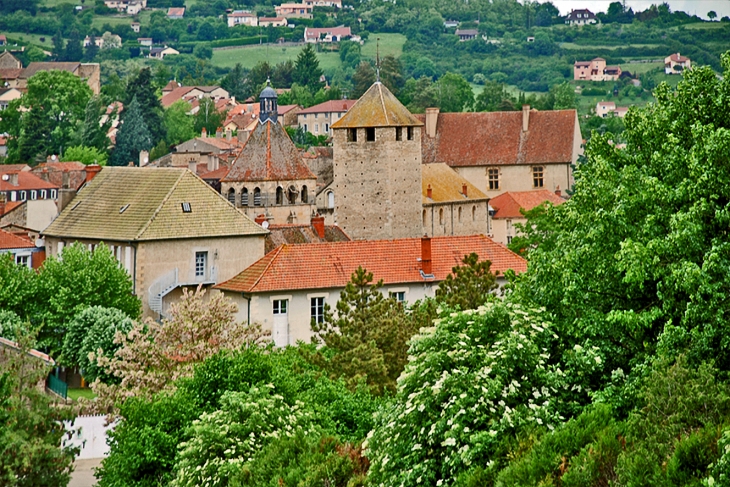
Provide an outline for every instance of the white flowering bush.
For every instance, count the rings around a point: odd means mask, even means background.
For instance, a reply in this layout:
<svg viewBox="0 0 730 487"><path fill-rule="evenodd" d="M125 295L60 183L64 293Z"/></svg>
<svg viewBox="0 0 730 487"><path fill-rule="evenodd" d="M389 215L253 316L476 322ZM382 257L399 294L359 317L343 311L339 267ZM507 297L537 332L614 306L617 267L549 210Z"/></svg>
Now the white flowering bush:
<svg viewBox="0 0 730 487"><path fill-rule="evenodd" d="M556 400L560 390L567 391L573 388L557 360L551 360L550 351L557 338L541 311L523 309L518 305L505 302L496 302L465 312L442 312L432 328L423 329L411 342L409 363L398 381L398 391L393 403L378 414L375 428L368 437L366 453L371 460L370 483L376 486L446 486L473 465L490 466L501 441L521 428L542 426L551 429L562 420ZM577 347L571 354L572 365L586 369L586 373L600 366L601 361L594 348Z"/></svg>
<svg viewBox="0 0 730 487"><path fill-rule="evenodd" d="M211 413L205 413L191 425L192 435L190 440L179 445L180 451L175 469L177 477L171 482L171 487L227 487L229 479L239 471L242 465L251 460L270 440L284 436L292 436L298 431L308 434L313 432L311 413L307 411L302 403L297 402L293 405L287 404L282 396L277 394L272 384L259 387L254 387L248 392L227 392L222 396L220 409Z"/></svg>

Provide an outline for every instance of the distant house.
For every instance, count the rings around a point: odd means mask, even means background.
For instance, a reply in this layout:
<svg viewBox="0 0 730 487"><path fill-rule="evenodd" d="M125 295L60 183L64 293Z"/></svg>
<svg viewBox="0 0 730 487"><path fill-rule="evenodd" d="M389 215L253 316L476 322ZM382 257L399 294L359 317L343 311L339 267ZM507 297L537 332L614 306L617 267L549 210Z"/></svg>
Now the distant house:
<svg viewBox="0 0 730 487"><path fill-rule="evenodd" d="M571 10L571 13L566 17L565 23L571 25L584 25L593 24L597 23L596 15L589 10L585 9L578 9L576 10Z"/></svg>
<svg viewBox="0 0 730 487"><path fill-rule="evenodd" d="M182 100L189 101L193 99L203 98L211 98L215 100L226 99L230 97L228 91L218 86L202 86L198 85L192 86L180 86L174 87L175 83L171 82L173 86L168 85L163 89L161 101L163 108L167 108L177 101ZM168 87L173 88L167 92Z"/></svg>
<svg viewBox="0 0 730 487"><path fill-rule="evenodd" d="M298 4L292 3L285 3L275 7L276 14L278 17L293 18L299 18L312 19L312 11L313 7L302 3Z"/></svg>
<svg viewBox="0 0 730 487"><path fill-rule="evenodd" d="M444 21L444 27L448 29L450 28L454 28L458 27L459 23L458 21L454 20L446 20L448 21Z"/></svg>
<svg viewBox="0 0 730 487"><path fill-rule="evenodd" d="M313 43L326 42L324 43L338 42L342 40L348 39L352 36L350 27L338 26L339 27L323 28L312 28L306 27L304 34L304 41L308 43Z"/></svg>
<svg viewBox="0 0 730 487"><path fill-rule="evenodd" d="M141 10L147 7L147 0L105 0L104 2L107 7L111 9L115 9L120 12L124 12L130 15L134 15L138 14Z"/></svg>
<svg viewBox="0 0 730 487"><path fill-rule="evenodd" d="M137 40L139 43L141 45L145 47L151 47L153 43L153 39L151 38L137 38Z"/></svg>
<svg viewBox="0 0 730 487"><path fill-rule="evenodd" d="M691 68L691 60L687 57L679 55L681 53L676 53L666 57L664 61L665 65L665 74L676 74L680 73L684 70Z"/></svg>
<svg viewBox="0 0 730 487"><path fill-rule="evenodd" d="M622 71L620 66L607 66L605 59L599 57L589 61L576 61L574 64L574 80L597 81L616 81L621 77Z"/></svg>
<svg viewBox="0 0 730 487"><path fill-rule="evenodd" d="M537 191L506 192L490 200L489 204L492 208L493 214L491 224L491 231L495 241L504 245L511 243L512 239L520 234L515 227L516 223L525 224L527 220L521 211L528 211L546 202L556 206L566 201L559 195L560 191L553 192L546 190L535 190Z"/></svg>
<svg viewBox="0 0 730 487"><path fill-rule="evenodd" d="M140 32L140 23L138 22L132 22L131 25L130 25L133 31L133 32L138 33Z"/></svg>
<svg viewBox="0 0 730 487"><path fill-rule="evenodd" d="M470 40L476 39L478 35L478 30L474 29L458 29L455 34L458 36L460 41L463 42Z"/></svg>
<svg viewBox="0 0 730 487"><path fill-rule="evenodd" d="M155 47L151 48L149 54L148 58L162 59L166 56L171 55L176 55L180 54L178 51L170 47L164 46L166 47Z"/></svg>
<svg viewBox="0 0 730 487"><path fill-rule="evenodd" d="M258 22L259 26L264 27L272 26L273 27L280 27L288 25L287 19L283 17L259 17Z"/></svg>
<svg viewBox="0 0 730 487"><path fill-rule="evenodd" d="M309 6L316 7L327 7L342 8L342 0L304 0L303 3Z"/></svg>
<svg viewBox="0 0 730 487"><path fill-rule="evenodd" d="M341 118L358 100L331 100L302 110L297 113L297 124L305 131L317 136L322 135L332 136L331 125Z"/></svg>
<svg viewBox="0 0 730 487"><path fill-rule="evenodd" d="M167 16L170 19L181 19L184 17L185 11L185 7L171 7L168 9Z"/></svg>
<svg viewBox="0 0 730 487"><path fill-rule="evenodd" d="M11 101L19 98L22 96L22 92L16 88L0 88L0 111L6 109Z"/></svg>
<svg viewBox="0 0 730 487"><path fill-rule="evenodd" d="M30 167L25 165L0 165L0 200L4 202L3 210L0 216L0 225L13 224L39 231L43 229L58 215L57 202L59 195L59 186L32 173Z"/></svg>
<svg viewBox="0 0 730 487"><path fill-rule="evenodd" d="M237 10L227 15L228 27L234 27L238 25L245 25L254 27L258 25L258 18L252 13L248 11L241 10Z"/></svg>
<svg viewBox="0 0 730 487"><path fill-rule="evenodd" d="M616 109L616 104L613 102L609 102L601 101L596 104L596 115L600 117L605 118L608 114L613 113Z"/></svg>
<svg viewBox="0 0 730 487"><path fill-rule="evenodd" d="M37 247L34 242L21 236L0 229L0 255L11 253L16 264L31 268L38 268L45 258L45 251L41 248ZM0 214L1 216L4 204L0 199Z"/></svg>
<svg viewBox="0 0 730 487"><path fill-rule="evenodd" d="M31 62L26 68L21 70L17 77L14 85L10 84L22 91L26 91L28 79L40 71L60 70L69 72L86 81L94 94L100 94L100 65L96 63L62 62Z"/></svg>
<svg viewBox="0 0 730 487"><path fill-rule="evenodd" d="M104 41L102 37L94 37L94 42L97 47L101 49L104 44ZM86 36L84 40L83 45L84 47L88 47L91 43L91 38L90 36Z"/></svg>
<svg viewBox="0 0 730 487"><path fill-rule="evenodd" d="M7 45L7 39L5 35L0 35L0 46L4 46Z"/></svg>

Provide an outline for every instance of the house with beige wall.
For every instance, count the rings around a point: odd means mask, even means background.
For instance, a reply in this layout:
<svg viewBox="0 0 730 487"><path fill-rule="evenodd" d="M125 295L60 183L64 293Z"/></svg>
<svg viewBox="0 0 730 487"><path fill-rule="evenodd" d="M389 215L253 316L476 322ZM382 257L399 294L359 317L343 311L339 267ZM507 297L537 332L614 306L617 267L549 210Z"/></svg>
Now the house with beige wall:
<svg viewBox="0 0 730 487"><path fill-rule="evenodd" d="M574 80L584 80L600 82L601 81L615 81L619 79L622 73L621 66L607 66L605 59L599 57L589 61L576 61L574 64Z"/></svg>
<svg viewBox="0 0 730 487"><path fill-rule="evenodd" d="M424 163L445 162L458 173L490 198L507 191L520 191L569 189L573 183L572 167L582 152L582 138L576 110L536 111L524 106L522 112L439 113L439 109L427 109L426 114L415 116L426 124L421 136L422 159Z"/></svg>
<svg viewBox="0 0 730 487"><path fill-rule="evenodd" d="M284 3L278 6L275 6L276 17L311 19L313 6L302 3Z"/></svg>
<svg viewBox="0 0 730 487"><path fill-rule="evenodd" d="M258 25L258 19L255 14L254 14L249 11L240 10L236 10L231 13L227 15L227 21L228 27L234 27L238 25L245 25L254 27Z"/></svg>
<svg viewBox="0 0 730 487"><path fill-rule="evenodd" d="M490 203L494 213L491 219L491 234L495 242L505 245L509 245L514 237L521 234L515 225L519 224L523 225L528 222L523 213L543 204L548 203L555 206L566 202L559 192L553 192L545 190L538 191L514 192L506 192L492 199Z"/></svg>
<svg viewBox="0 0 730 487"><path fill-rule="evenodd" d="M16 87L22 91L27 89L27 81L38 72L55 70L68 71L85 81L95 95L100 94L100 64L96 63L62 62L31 62L20 74Z"/></svg>
<svg viewBox="0 0 730 487"><path fill-rule="evenodd" d="M323 322L325 304L334 310L341 293L359 266L373 274L375 281L383 280L382 293L400 302L411 303L427 297L433 297L438 286L465 255L475 251L482 260L492 261L491 269L502 276L508 268L520 273L527 269L526 261L484 235L469 236L409 238L405 239L281 245L232 279L214 286L238 305L238 320L261 324L264 329L271 331L275 345L281 347L294 344L298 341L310 341L312 337L311 321ZM498 276L498 284L504 284L504 279Z"/></svg>
<svg viewBox="0 0 730 487"><path fill-rule="evenodd" d="M664 61L665 65L665 74L678 74L687 69L691 68L691 59L685 56L681 56L680 53L674 53L666 57Z"/></svg>
<svg viewBox="0 0 730 487"><path fill-rule="evenodd" d="M78 242L92 249L106 244L132 278L135 293L142 301L143 315L158 318L164 316L170 304L181 295L183 287L210 286L229 280L263 256L266 231L230 204L205 182L186 169L165 168L105 167L86 185L43 233L48 256L58 255L66 245Z"/></svg>
<svg viewBox="0 0 730 487"><path fill-rule="evenodd" d="M297 114L297 125L305 131L311 133L316 136L324 135L328 136L332 135L331 125L338 121L355 104L357 100L332 100L301 110Z"/></svg>

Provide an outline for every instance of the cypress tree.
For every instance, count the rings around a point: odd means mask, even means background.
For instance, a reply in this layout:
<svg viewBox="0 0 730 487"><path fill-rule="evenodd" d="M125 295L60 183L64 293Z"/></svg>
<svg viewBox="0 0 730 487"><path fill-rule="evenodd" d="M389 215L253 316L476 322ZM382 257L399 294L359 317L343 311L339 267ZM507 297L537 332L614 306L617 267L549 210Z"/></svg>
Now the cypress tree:
<svg viewBox="0 0 730 487"><path fill-rule="evenodd" d="M84 123L81 128L81 145L87 147L94 147L105 152L110 144L106 134L110 127L113 113L103 125L100 122L105 108L100 97L96 96L90 99L86 106Z"/></svg>
<svg viewBox="0 0 730 487"><path fill-rule="evenodd" d="M52 48L52 57L54 61L62 61L65 55L65 45L60 28L53 37L52 40L53 47Z"/></svg>
<svg viewBox="0 0 730 487"><path fill-rule="evenodd" d="M316 55L316 53L312 44L307 44L303 50L299 54L296 61L296 65L294 73L294 81L303 86L307 86L312 93L316 93L323 85L320 79L323 73Z"/></svg>
<svg viewBox="0 0 730 487"><path fill-rule="evenodd" d="M96 39L97 39L95 35L90 35L90 42L88 46L87 45L84 51L83 60L89 62L93 61L99 50L99 48L96 44Z"/></svg>
<svg viewBox="0 0 730 487"><path fill-rule="evenodd" d="M72 62L76 62L81 60L84 55L80 35L78 31L74 29L71 33L65 48L64 61Z"/></svg>
<svg viewBox="0 0 730 487"><path fill-rule="evenodd" d="M125 110L132 100L136 98L144 121L151 137L151 146L153 146L162 139L166 138L166 130L164 124L162 107L155 91L151 70L147 67L140 70L139 74L128 81L126 97L124 101Z"/></svg>
<svg viewBox="0 0 730 487"><path fill-rule="evenodd" d="M117 166L127 166L131 160L135 165L139 165L139 153L143 150L149 150L153 145L150 133L142 116L140 105L135 96L130 104L126 106L122 116L121 127L117 133L116 142L116 146L113 151L110 158L110 165Z"/></svg>

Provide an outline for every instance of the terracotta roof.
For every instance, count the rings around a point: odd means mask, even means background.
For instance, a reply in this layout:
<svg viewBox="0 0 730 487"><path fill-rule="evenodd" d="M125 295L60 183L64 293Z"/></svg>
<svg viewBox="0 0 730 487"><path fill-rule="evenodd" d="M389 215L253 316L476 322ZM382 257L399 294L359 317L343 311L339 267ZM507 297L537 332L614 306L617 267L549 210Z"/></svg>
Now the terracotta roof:
<svg viewBox="0 0 730 487"><path fill-rule="evenodd" d="M31 170L32 173L45 180L59 187L63 187L64 179L67 179L68 188L77 189L86 181L86 165L80 162L49 162L47 163L42 163ZM66 177L64 173L68 173Z"/></svg>
<svg viewBox="0 0 730 487"><path fill-rule="evenodd" d="M170 92L176 89L181 87L181 85L177 82L173 80L170 80L165 86L162 90L164 92Z"/></svg>
<svg viewBox="0 0 730 487"><path fill-rule="evenodd" d="M228 173L230 168L226 166L219 167L219 169L202 173L201 178L205 180L214 180L218 181L224 178Z"/></svg>
<svg viewBox="0 0 730 487"><path fill-rule="evenodd" d="M325 234L324 238L320 238L318 234L310 224L304 225L298 225L290 224L288 225L271 225L268 229L270 232L265 241L265 252L267 253L275 249L282 244L302 244L313 243L336 242L345 242L351 240L341 228L335 225L328 225L324 227Z"/></svg>
<svg viewBox="0 0 730 487"><path fill-rule="evenodd" d="M252 235L265 235L266 231L234 207L206 183L186 169L169 168L104 167L77 195L43 233L47 235L66 238L85 238L118 241L135 241ZM183 211L183 203L190 203L190 212Z"/></svg>
<svg viewBox="0 0 730 487"><path fill-rule="evenodd" d="M6 165L0 165L0 174L15 172L26 171L31 171L31 167L26 164L10 164Z"/></svg>
<svg viewBox="0 0 730 487"><path fill-rule="evenodd" d="M566 202L563 198L548 190L537 190L535 191L513 192L508 192L501 194L490 201L490 205L496 212L493 217L494 219L505 218L524 218L520 210L528 211L546 202L550 202L554 205L558 205Z"/></svg>
<svg viewBox="0 0 730 487"><path fill-rule="evenodd" d="M376 81L368 90L352 107L346 114L331 126L333 129L367 127L412 126L420 126L424 124L414 117L382 83Z"/></svg>
<svg viewBox="0 0 730 487"><path fill-rule="evenodd" d="M349 281L353 272L360 266L373 273L376 281L382 279L385 284L395 284L437 282L443 281L455 265L460 265L463 257L472 252L492 262L492 270L503 274L508 268L520 273L527 269L527 262L500 244L483 235L472 236L436 237L431 239L433 279L425 279L421 273L421 238L387 240L319 243L297 245L287 244L282 245L227 282L220 284L216 288L230 291L250 293L308 289L343 288Z"/></svg>
<svg viewBox="0 0 730 487"><path fill-rule="evenodd" d="M228 174L222 181L228 182L245 181L264 181L317 179L303 159L281 124L268 121L259 124L248 139L240 154L233 164Z"/></svg>
<svg viewBox="0 0 730 487"><path fill-rule="evenodd" d="M6 203L5 207L4 214L7 214L19 207L25 203L24 201L10 201Z"/></svg>
<svg viewBox="0 0 730 487"><path fill-rule="evenodd" d="M24 78L26 79L31 77L39 71L59 70L74 73L78 70L80 63L78 62L32 62L22 71L20 78Z"/></svg>
<svg viewBox="0 0 730 487"><path fill-rule="evenodd" d="M356 104L357 100L348 100L331 100L299 111L298 114L328 113L337 112L346 112Z"/></svg>
<svg viewBox="0 0 730 487"><path fill-rule="evenodd" d="M18 249L31 248L35 248L34 243L27 239L0 229L0 250Z"/></svg>
<svg viewBox="0 0 730 487"><path fill-rule="evenodd" d="M576 61L574 64L575 67L589 67L591 63L591 61Z"/></svg>
<svg viewBox="0 0 730 487"><path fill-rule="evenodd" d="M7 80L14 80L19 78L23 71L23 68L5 68L0 70L0 79Z"/></svg>
<svg viewBox="0 0 730 487"><path fill-rule="evenodd" d="M285 20L284 17L262 17L258 19L261 22L279 22Z"/></svg>
<svg viewBox="0 0 730 487"><path fill-rule="evenodd" d="M161 101L162 106L166 108L179 100L184 98L187 94L196 89L205 93L209 93L221 87L218 86L180 86L162 96ZM163 48L154 48L156 49L163 50Z"/></svg>
<svg viewBox="0 0 730 487"><path fill-rule="evenodd" d="M458 202L480 200L486 200L490 198L486 195L446 164L442 163L434 163L430 164L422 164L422 200L423 204L450 202ZM463 195L463 187L465 184L467 188L467 195ZM429 185L431 188L431 198L428 198L428 191Z"/></svg>
<svg viewBox="0 0 730 487"><path fill-rule="evenodd" d="M341 37L346 36L351 36L351 31L350 27L338 26L339 27L321 28L305 28L305 39L319 39L321 34L330 35Z"/></svg>
<svg viewBox="0 0 730 487"><path fill-rule="evenodd" d="M674 53L669 56L668 56L673 62L680 63L684 62L689 61L689 57L682 56L678 53Z"/></svg>
<svg viewBox="0 0 730 487"><path fill-rule="evenodd" d="M6 170L4 166L0 165L0 175L10 174L17 174L18 184L16 185L11 184L10 180L0 177L0 191L14 191L40 189L58 189L58 186L44 180L29 171L21 170Z"/></svg>
<svg viewBox="0 0 730 487"><path fill-rule="evenodd" d="M167 15L170 16L183 16L185 12L185 8L183 7L178 7L180 8L174 7L170 7L168 10Z"/></svg>
<svg viewBox="0 0 730 487"><path fill-rule="evenodd" d="M522 129L523 112L439 113L437 122L436 135L433 139L428 136L425 130L421 130L422 144L422 163L444 162L452 166L572 163L577 116L575 110L558 110L556 111L529 111L529 130L524 133ZM425 115L415 115L421 120L425 120Z"/></svg>
<svg viewBox="0 0 730 487"><path fill-rule="evenodd" d="M246 18L250 17L254 17L254 16L251 12L241 11L235 11L230 14L228 14L228 17L246 17Z"/></svg>

